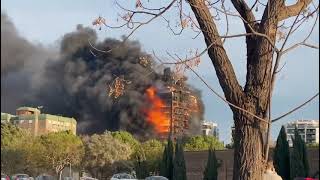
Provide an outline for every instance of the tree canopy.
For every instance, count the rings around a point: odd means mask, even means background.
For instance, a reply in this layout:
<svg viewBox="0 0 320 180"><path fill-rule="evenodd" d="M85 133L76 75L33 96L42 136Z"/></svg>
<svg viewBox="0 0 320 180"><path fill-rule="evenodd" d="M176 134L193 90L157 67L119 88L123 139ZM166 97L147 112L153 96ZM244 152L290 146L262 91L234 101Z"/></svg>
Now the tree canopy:
<svg viewBox="0 0 320 180"><path fill-rule="evenodd" d="M84 167L90 172L98 177L104 174L112 173L114 170L111 166L122 161L129 160L131 155L133 151L129 144L123 142L118 139L113 137L110 133L106 132L106 133L99 135L95 134L88 138L84 138L85 152L85 156L83 162Z"/></svg>
<svg viewBox="0 0 320 180"><path fill-rule="evenodd" d="M197 151L210 150L208 149L212 146L214 149L218 150L220 150L224 149L224 147L223 143L219 142L215 137L211 136L205 136L199 135L197 136L192 137L188 139L187 140L185 145L185 149L188 151Z"/></svg>

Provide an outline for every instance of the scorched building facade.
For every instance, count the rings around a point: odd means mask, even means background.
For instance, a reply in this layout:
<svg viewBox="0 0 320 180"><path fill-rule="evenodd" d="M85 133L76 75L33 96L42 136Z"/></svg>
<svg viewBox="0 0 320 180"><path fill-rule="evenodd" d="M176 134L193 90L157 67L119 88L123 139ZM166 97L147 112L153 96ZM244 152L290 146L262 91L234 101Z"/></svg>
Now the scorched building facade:
<svg viewBox="0 0 320 180"><path fill-rule="evenodd" d="M169 67L164 70L163 79L165 83L165 87L159 90L158 95L164 102L165 106L163 107L163 111L170 120L170 125L167 132L162 134L160 138L167 138L170 132L172 127L172 132L173 138L181 137L182 136L187 135L190 129L190 124L192 119L196 116L199 111L199 106L197 97L186 87L183 80L175 81ZM201 129L201 124L199 127L199 132Z"/></svg>

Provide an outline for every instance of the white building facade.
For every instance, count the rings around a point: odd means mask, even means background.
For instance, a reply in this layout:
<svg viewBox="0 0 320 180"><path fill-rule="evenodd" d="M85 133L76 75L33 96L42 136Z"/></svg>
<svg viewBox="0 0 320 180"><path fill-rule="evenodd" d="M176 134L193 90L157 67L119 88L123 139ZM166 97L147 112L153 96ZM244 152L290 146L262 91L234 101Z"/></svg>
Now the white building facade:
<svg viewBox="0 0 320 180"><path fill-rule="evenodd" d="M294 137L294 131L296 127L297 127L300 137L301 135L302 140L308 144L315 143L319 143L319 120L296 120L298 121L291 122L286 124L285 127L287 135L287 139L289 143L289 146L292 146L292 137Z"/></svg>
<svg viewBox="0 0 320 180"><path fill-rule="evenodd" d="M219 134L218 125L215 123L208 121L203 121L202 126L202 134L206 136L213 136L217 138L218 140L219 138Z"/></svg>

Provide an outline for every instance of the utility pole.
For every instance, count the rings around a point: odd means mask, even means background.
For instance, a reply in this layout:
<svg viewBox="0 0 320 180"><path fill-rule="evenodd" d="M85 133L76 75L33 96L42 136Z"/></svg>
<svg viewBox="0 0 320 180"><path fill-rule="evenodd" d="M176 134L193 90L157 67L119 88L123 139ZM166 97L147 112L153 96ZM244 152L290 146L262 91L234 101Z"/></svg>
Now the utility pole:
<svg viewBox="0 0 320 180"><path fill-rule="evenodd" d="M173 135L173 115L174 111L172 110L174 110L173 105L173 101L174 91L172 87L171 92L171 111L170 126L170 138L172 141Z"/></svg>

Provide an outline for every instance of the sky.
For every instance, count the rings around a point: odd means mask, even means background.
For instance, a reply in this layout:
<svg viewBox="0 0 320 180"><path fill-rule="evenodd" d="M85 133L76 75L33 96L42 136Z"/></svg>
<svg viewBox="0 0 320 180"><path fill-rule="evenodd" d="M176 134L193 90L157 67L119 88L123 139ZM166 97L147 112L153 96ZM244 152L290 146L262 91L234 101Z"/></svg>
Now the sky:
<svg viewBox="0 0 320 180"><path fill-rule="evenodd" d="M81 24L85 26L92 26L92 21L99 16L105 17L107 24L116 24L117 15L120 11L115 5L113 0L89 0L91 1L79 0L75 1L67 0L46 1L38 0L21 1L15 0L3 0L1 3L1 12L6 12L13 22L21 35L36 44L40 44L47 46L55 47L64 34L75 30L77 24ZM290 110L315 94L319 91L319 50L301 47L293 51L283 57L281 64L285 63L284 67L279 74L272 101L272 117L277 117ZM158 20L144 26L135 33L129 38L140 41L144 51L149 52L155 51L158 56L166 58L166 51L183 55L188 54L189 49L202 51L205 47L205 43L201 35L194 39L195 33L190 30L185 31L181 36L175 36L166 26L166 22ZM220 99L216 96L192 73L188 72L188 82L202 91L202 96L205 106L205 120L217 123L220 133L220 140L229 143L231 136L231 127L233 124L233 117L230 108ZM238 79L241 85L245 84L246 66L245 39L243 38L228 39L225 44L225 48L230 59L233 65ZM277 122L272 124L271 137L275 140L282 124L299 119L319 119L319 96L316 99L299 110ZM222 90L219 84L212 64L206 53L201 59L201 64L195 69L206 81L211 87L222 95ZM102 40L107 37L112 38L121 38L121 36L129 33L129 29L112 29L102 28L98 33L99 39ZM289 40L288 45L296 42L295 40L303 39L310 28L311 22L306 25L301 27L299 31ZM243 26L239 19L230 18L230 34L234 34L243 32ZM319 22L309 40L313 44L319 44ZM216 23L221 32L225 31L225 23L221 21ZM167 18L177 17L175 12L169 12ZM154 3L158 5L166 5L165 1L155 1ZM132 8L132 4L126 6Z"/></svg>

